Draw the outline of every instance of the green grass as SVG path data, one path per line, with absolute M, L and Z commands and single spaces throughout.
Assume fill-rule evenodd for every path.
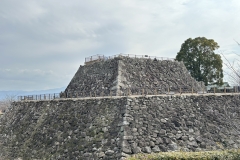
M 233 150 L 215 151 L 211 151 L 193 152 L 164 152 L 149 154 L 137 154 L 130 157 L 126 160 L 240 160 L 240 149 Z

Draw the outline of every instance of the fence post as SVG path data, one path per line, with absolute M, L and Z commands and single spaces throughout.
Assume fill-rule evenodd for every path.
M 214 95 L 216 91 L 215 90 L 215 86 L 214 89 Z
M 142 97 L 144 94 L 144 89 L 142 89 Z
M 182 91 L 181 90 L 181 86 L 180 89 L 180 95 Z
M 169 90 L 170 90 L 168 86 L 168 93 L 169 95 Z
M 226 88 L 224 86 L 224 93 L 226 93 Z

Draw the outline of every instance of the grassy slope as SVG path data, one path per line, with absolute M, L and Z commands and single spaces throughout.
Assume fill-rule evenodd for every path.
M 139 154 L 129 157 L 128 160 L 240 160 L 240 149 L 236 150 L 232 150 L 218 151 L 214 151 L 196 152 L 164 152 L 153 154 Z

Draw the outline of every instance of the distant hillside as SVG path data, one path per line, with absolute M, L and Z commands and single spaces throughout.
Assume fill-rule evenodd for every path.
M 23 91 L 19 90 L 13 91 L 0 91 L 0 100 L 2 100 L 8 97 L 15 97 L 17 99 L 18 96 L 31 95 L 47 94 L 54 93 L 60 93 L 60 92 L 65 90 L 66 87 L 60 87 L 62 88 L 49 89 L 49 90 L 29 91 Z

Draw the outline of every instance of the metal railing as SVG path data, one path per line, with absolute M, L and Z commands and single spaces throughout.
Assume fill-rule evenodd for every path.
M 117 57 L 122 57 L 120 56 L 135 58 L 142 58 L 149 59 L 164 60 L 175 61 L 175 59 L 174 58 L 160 57 L 154 56 L 142 55 L 126 54 L 116 54 L 118 55 L 108 56 L 100 55 L 96 55 L 88 57 L 85 58 L 85 64 L 87 64 L 91 62 L 100 61 L 104 60 L 113 59 Z
M 85 59 L 85 63 L 92 62 L 93 61 L 104 60 L 108 57 L 106 57 L 103 55 L 92 55 L 94 56 L 86 57 Z
M 194 95 L 211 94 L 227 94 L 232 93 L 232 94 L 236 93 L 240 93 L 240 90 L 236 87 L 232 89 L 225 88 L 220 90 L 216 88 L 211 89 L 213 90 L 207 91 L 204 86 L 202 89 L 197 90 L 188 86 L 181 86 L 179 87 L 171 87 L 161 88 L 157 87 L 153 88 L 146 88 L 142 87 L 136 88 L 126 88 L 119 90 L 115 90 L 113 91 L 109 89 L 105 89 L 100 91 L 87 91 L 89 92 L 83 91 L 65 92 L 50 94 L 33 95 L 23 96 L 18 96 L 18 101 L 31 100 L 49 100 L 67 98 L 82 98 L 89 97 L 87 98 L 96 97 L 104 97 L 125 96 L 132 96 L 137 95 L 135 96 L 158 95 L 169 95 L 190 94 Z
M 51 100 L 60 98 L 60 93 L 55 93 L 51 94 L 46 94 L 34 95 L 30 95 L 18 96 L 18 101 L 29 100 Z

